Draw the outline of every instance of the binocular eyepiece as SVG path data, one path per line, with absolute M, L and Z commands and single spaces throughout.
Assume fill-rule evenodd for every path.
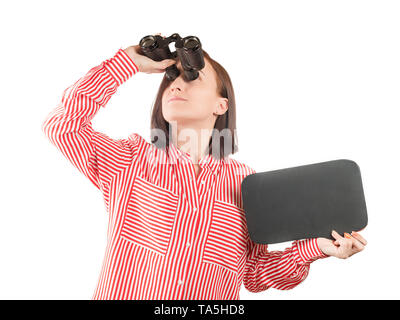
M 139 46 L 143 54 L 155 61 L 161 61 L 165 59 L 173 59 L 177 57 L 181 62 L 184 73 L 184 81 L 191 81 L 197 79 L 199 75 L 198 70 L 201 70 L 205 65 L 201 43 L 198 37 L 192 36 L 188 36 L 184 38 L 181 38 L 178 33 L 173 33 L 170 37 L 164 38 L 158 35 L 149 35 L 142 38 L 139 43 Z M 180 72 L 175 64 L 166 68 L 166 78 L 171 81 L 175 80 L 179 76 Z M 176 51 L 171 52 L 169 48 L 169 43 L 174 42 Z

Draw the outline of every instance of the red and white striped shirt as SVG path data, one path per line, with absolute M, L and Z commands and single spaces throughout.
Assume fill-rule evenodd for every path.
M 133 133 L 126 139 L 112 139 L 103 133 L 93 130 L 91 121 L 100 108 L 105 106 L 120 85 L 138 72 L 138 68 L 121 47 L 112 58 L 89 70 L 87 74 L 65 90 L 60 103 L 47 117 L 42 125 L 42 129 L 48 138 L 77 169 L 82 173 L 102 192 L 109 217 L 106 251 L 98 281 L 92 299 L 238 299 L 242 282 L 251 293 L 273 288 L 285 290 L 294 288 L 307 277 L 311 262 L 326 257 L 317 246 L 316 239 L 294 241 L 291 247 L 281 251 L 267 251 L 267 245 L 255 244 L 249 237 L 241 198 L 241 181 L 247 175 L 255 172 L 252 168 L 229 157 L 218 160 L 208 155 L 199 160 L 201 171 L 197 178 L 189 155 L 171 144 L 169 154 L 144 140 L 139 134 Z

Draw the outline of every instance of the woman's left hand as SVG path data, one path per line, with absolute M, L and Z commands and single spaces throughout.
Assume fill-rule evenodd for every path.
M 318 246 L 323 253 L 329 256 L 334 256 L 341 259 L 345 259 L 363 250 L 367 244 L 367 241 L 358 233 L 353 231 L 351 234 L 345 233 L 343 237 L 335 231 L 333 229 L 332 236 L 337 240 L 332 240 L 324 238 L 317 238 L 317 242 Z

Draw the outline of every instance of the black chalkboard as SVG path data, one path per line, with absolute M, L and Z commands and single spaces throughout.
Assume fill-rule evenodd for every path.
M 269 244 L 302 239 L 321 237 L 333 239 L 330 231 L 335 230 L 342 236 L 344 232 L 359 231 L 367 225 L 367 212 L 362 183 L 360 169 L 356 162 L 346 159 L 339 159 L 330 161 L 259 173 L 251 174 L 244 178 L 241 185 L 243 202 L 250 238 L 256 243 Z

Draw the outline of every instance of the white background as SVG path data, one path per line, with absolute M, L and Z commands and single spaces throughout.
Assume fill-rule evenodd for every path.
M 26 1 L 0 2 L 1 48 L 0 52 L 1 96 L 1 132 L 0 299 L 90 299 L 98 278 L 106 243 L 107 216 L 101 194 L 88 179 L 79 173 L 46 138 L 40 128 L 45 117 L 59 103 L 63 91 L 93 67 L 114 55 L 118 49 L 137 44 L 143 36 L 160 32 L 167 37 L 177 31 L 181 36 L 196 35 L 201 39 L 204 49 L 227 69 L 234 85 L 237 103 L 237 120 L 239 151 L 233 157 L 251 166 L 259 172 L 337 159 L 352 159 L 360 165 L 370 224 L 361 234 L 370 242 L 365 250 L 344 261 L 333 257 L 313 262 L 307 279 L 294 289 L 286 291 L 273 289 L 254 294 L 242 287 L 240 299 L 400 299 L 398 242 L 400 161 L 399 138 L 400 5 L 398 1 L 149 1 L 70 1 Z M 115 138 L 123 138 L 136 131 L 150 141 L 150 112 L 162 75 L 139 73 L 123 84 L 105 108 L 99 111 L 93 122 L 94 128 Z M 269 246 L 271 250 L 284 250 L 290 243 Z

